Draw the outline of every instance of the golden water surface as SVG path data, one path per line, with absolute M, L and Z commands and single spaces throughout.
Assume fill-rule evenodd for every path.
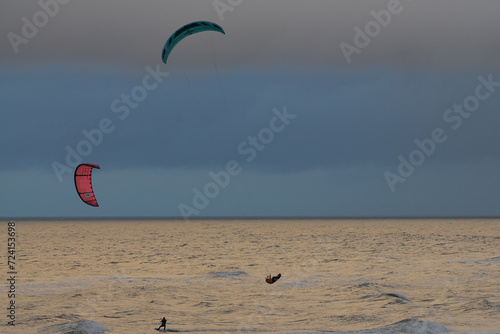
M 481 219 L 455 220 L 308 220 L 147 221 L 16 221 L 16 326 L 7 326 L 8 285 L 3 279 L 0 301 L 4 304 L 0 333 L 27 333 L 57 324 L 85 319 L 97 321 L 115 333 L 153 333 L 163 315 L 168 319 L 167 327 L 182 330 L 212 332 L 251 330 L 266 332 L 352 331 L 386 326 L 411 317 L 436 322 L 459 332 L 500 332 L 500 221 Z M 277 283 L 270 285 L 264 281 L 266 274 L 283 275 Z M 7 254 L 5 250 L 1 255 L 2 275 L 7 277 Z M 7 242 L 7 221 L 0 226 L 2 241 Z

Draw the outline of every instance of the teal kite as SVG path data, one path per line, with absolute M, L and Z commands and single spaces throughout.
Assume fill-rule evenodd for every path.
M 162 61 L 166 64 L 168 56 L 172 50 L 181 40 L 190 35 L 201 32 L 206 31 L 217 31 L 223 34 L 225 34 L 224 30 L 217 24 L 211 22 L 205 21 L 197 21 L 188 24 L 180 28 L 170 36 L 166 42 L 162 51 Z

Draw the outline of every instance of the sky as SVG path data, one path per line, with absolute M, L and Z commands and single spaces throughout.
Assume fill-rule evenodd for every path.
M 30 2 L 10 1 L 2 5 L 0 18 L 0 217 L 178 217 L 186 219 L 209 217 L 451 217 L 500 216 L 500 173 L 500 39 L 499 1 L 405 0 L 364 1 L 296 0 L 119 0 L 97 1 L 41 0 Z M 189 36 L 175 47 L 164 65 L 160 53 L 167 38 L 183 25 L 200 19 L 221 25 L 226 34 L 209 31 Z M 101 169 L 94 169 L 92 181 L 99 208 L 86 205 L 76 194 L 73 173 L 78 163 L 98 163 Z

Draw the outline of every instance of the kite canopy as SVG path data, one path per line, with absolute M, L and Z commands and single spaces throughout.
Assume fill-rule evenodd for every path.
M 211 22 L 205 21 L 196 21 L 198 22 L 193 22 L 182 27 L 172 34 L 166 42 L 162 51 L 162 61 L 166 64 L 168 56 L 172 50 L 181 40 L 190 35 L 201 32 L 206 31 L 216 31 L 225 34 L 224 30 L 217 24 Z
M 82 200 L 89 205 L 96 207 L 99 206 L 97 202 L 93 191 L 92 184 L 92 169 L 95 168 L 100 169 L 99 165 L 95 164 L 91 164 L 85 163 L 86 164 L 81 164 L 76 168 L 74 176 L 75 184 L 77 192 Z

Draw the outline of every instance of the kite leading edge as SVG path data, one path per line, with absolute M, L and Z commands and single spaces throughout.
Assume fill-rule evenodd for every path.
M 166 42 L 162 51 L 162 61 L 166 64 L 168 56 L 172 50 L 181 40 L 190 35 L 201 32 L 206 31 L 216 31 L 225 34 L 225 33 L 221 26 L 215 23 L 207 21 L 198 21 L 187 24 L 180 28 L 171 35 Z

